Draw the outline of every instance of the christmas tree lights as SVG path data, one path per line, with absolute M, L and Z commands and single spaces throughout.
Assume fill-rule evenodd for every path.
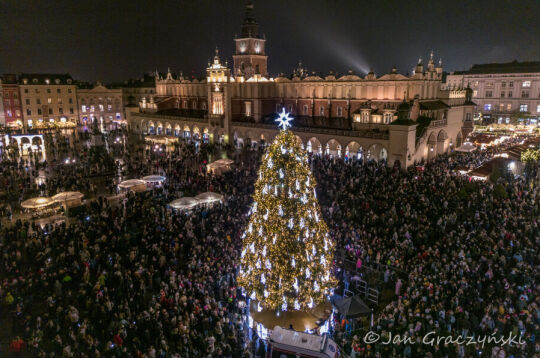
M 287 129 L 290 125 L 291 118 L 283 111 L 278 120 L 282 129 L 263 157 L 260 169 L 259 178 L 255 184 L 254 203 L 250 211 L 250 219 L 244 238 L 241 260 L 241 268 L 238 281 L 252 299 L 256 299 L 258 310 L 262 307 L 269 310 L 307 310 L 327 300 L 330 291 L 335 285 L 335 281 L 330 274 L 334 249 L 334 245 L 328 234 L 328 229 L 322 217 L 315 193 L 316 183 L 310 172 L 307 154 L 300 146 L 294 134 Z

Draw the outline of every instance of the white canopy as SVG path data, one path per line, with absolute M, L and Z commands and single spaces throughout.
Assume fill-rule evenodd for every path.
M 61 192 L 51 197 L 52 200 L 56 202 L 64 202 L 83 199 L 84 195 L 80 192 Z
M 150 175 L 142 178 L 143 181 L 147 183 L 160 183 L 164 181 L 165 181 L 166 177 L 158 175 Z
M 463 152 L 471 152 L 477 149 L 475 145 L 473 143 L 469 142 L 464 142 L 463 145 L 457 148 L 456 147 L 456 151 Z
M 118 186 L 123 189 L 127 189 L 132 191 L 135 192 L 141 192 L 147 190 L 146 183 L 144 180 L 136 179 L 130 179 L 132 180 L 127 180 L 120 183 Z
M 119 185 L 120 188 L 129 188 L 140 185 L 144 185 L 147 183 L 143 180 L 137 179 L 129 179 L 131 180 L 126 180 L 121 182 Z
M 223 199 L 223 195 L 217 193 L 211 192 L 207 192 L 199 194 L 194 198 L 200 201 L 202 203 L 210 203 L 220 201 L 224 200 Z
M 181 209 L 187 210 L 191 209 L 201 203 L 200 202 L 200 201 L 195 198 L 191 197 L 184 197 L 175 200 L 170 203 L 170 206 L 178 210 L 183 210 Z
M 231 169 L 231 166 L 234 161 L 230 159 L 219 159 L 207 165 L 207 171 L 212 173 L 215 174 L 221 174 Z
M 217 164 L 226 165 L 230 165 L 235 162 L 234 161 L 230 159 L 221 159 L 217 160 L 210 164 Z
M 54 202 L 51 198 L 47 197 L 35 197 L 37 198 L 33 198 L 23 201 L 21 204 L 22 207 L 28 209 L 34 209 L 43 208 L 51 205 L 55 203 Z

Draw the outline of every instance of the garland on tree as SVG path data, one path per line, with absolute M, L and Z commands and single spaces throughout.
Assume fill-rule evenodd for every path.
M 307 310 L 325 301 L 335 285 L 335 281 L 331 274 L 334 245 L 328 234 L 328 228 L 322 217 L 316 195 L 316 183 L 311 174 L 306 153 L 300 146 L 295 135 L 286 129 L 288 122 L 282 123 L 284 129 L 278 135 L 264 156 L 255 186 L 254 203 L 250 211 L 250 220 L 243 237 L 244 241 L 241 257 L 241 268 L 238 281 L 250 297 L 258 301 L 258 309 L 283 310 Z

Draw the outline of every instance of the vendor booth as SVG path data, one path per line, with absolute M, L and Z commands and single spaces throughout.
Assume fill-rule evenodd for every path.
M 229 171 L 232 169 L 232 165 L 235 161 L 228 159 L 219 159 L 207 165 L 207 172 L 212 174 L 219 175 Z
M 157 187 L 162 186 L 166 178 L 165 176 L 155 175 L 151 175 L 140 178 L 145 182 L 148 187 Z
M 80 206 L 82 203 L 82 199 L 85 195 L 80 192 L 62 192 L 53 196 L 51 199 L 55 202 L 59 203 L 65 207 L 66 209 L 71 207 Z
M 224 202 L 223 201 L 223 195 L 217 193 L 211 192 L 206 192 L 204 193 L 198 194 L 198 195 L 194 197 L 199 201 L 199 203 L 208 207 L 212 206 L 216 204 Z
M 36 197 L 23 201 L 20 206 L 28 212 L 32 213 L 32 217 L 40 216 L 54 213 L 55 210 L 54 207 L 55 202 L 51 198 L 47 197 Z
M 118 184 L 119 188 L 125 191 L 140 192 L 146 191 L 147 189 L 146 183 L 144 180 L 136 179 L 129 179 L 131 180 L 126 180 Z

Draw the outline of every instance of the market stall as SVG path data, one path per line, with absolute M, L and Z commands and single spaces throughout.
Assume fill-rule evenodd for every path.
M 151 175 L 140 178 L 145 182 L 148 187 L 157 187 L 162 186 L 166 178 L 165 176 L 155 175 Z
M 169 204 L 173 209 L 178 210 L 191 210 L 201 203 L 196 199 L 192 197 L 182 197 L 184 198 L 180 198 L 173 201 Z
M 201 202 L 199 203 L 208 207 L 218 203 L 222 203 L 224 198 L 223 195 L 217 193 L 211 192 L 207 192 L 199 194 L 194 198 Z
M 54 206 L 55 202 L 51 198 L 47 197 L 36 197 L 24 201 L 21 203 L 21 207 L 32 214 L 32 218 L 33 217 L 54 213 Z
M 80 192 L 62 192 L 53 196 L 51 199 L 55 202 L 59 203 L 64 206 L 64 208 L 79 206 L 82 204 L 82 199 L 85 195 Z
M 129 179 L 131 180 L 126 180 L 122 182 L 118 185 L 121 190 L 127 191 L 138 192 L 142 192 L 147 190 L 146 182 L 144 180 L 138 179 Z
M 222 174 L 231 170 L 232 169 L 232 165 L 235 161 L 228 159 L 219 159 L 207 165 L 207 172 L 210 173 L 218 175 Z

